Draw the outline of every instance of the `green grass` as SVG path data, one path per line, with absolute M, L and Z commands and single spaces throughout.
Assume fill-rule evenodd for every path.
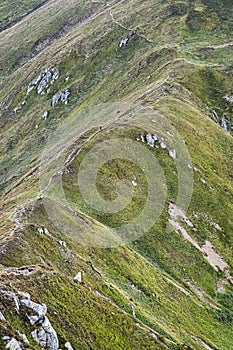
M 138 185 L 133 192 L 133 198 L 126 209 L 111 215 L 99 213 L 84 201 L 77 185 L 79 167 L 87 152 L 105 139 L 116 137 L 134 140 L 149 130 L 114 123 L 106 130 L 90 129 L 72 146 L 81 150 L 77 157 L 65 167 L 70 171 L 62 176 L 64 192 L 81 220 L 79 230 L 70 234 L 64 233 L 69 212 L 56 203 L 51 203 L 63 221 L 64 229 L 59 230 L 49 219 L 39 197 L 39 162 L 48 138 L 61 123 L 89 106 L 117 101 L 148 106 L 167 119 L 185 141 L 192 163 L 200 171 L 194 171 L 194 188 L 187 215 L 194 225 L 194 230 L 181 221 L 182 226 L 201 246 L 207 239 L 213 243 L 217 251 L 229 265 L 230 270 L 233 275 L 232 254 L 232 197 L 233 193 L 232 172 L 232 136 L 228 135 L 209 116 L 207 105 L 226 118 L 229 130 L 232 126 L 232 105 L 223 99 L 224 94 L 232 94 L 232 47 L 217 47 L 230 41 L 232 4 L 224 1 L 177 1 L 171 4 L 164 1 L 130 1 L 115 4 L 111 9 L 114 19 L 129 29 L 137 29 L 138 35 L 131 38 L 126 47 L 119 49 L 118 44 L 130 31 L 112 22 L 108 7 L 99 15 L 88 17 L 111 2 L 72 2 L 54 12 L 56 8 L 46 5 L 0 34 L 1 52 L 1 116 L 0 187 L 2 195 L 1 220 L 2 238 L 14 228 L 10 217 L 23 204 L 27 209 L 23 221 L 24 229 L 8 240 L 0 261 L 4 267 L 38 265 L 38 273 L 27 277 L 1 275 L 0 284 L 6 289 L 30 291 L 32 300 L 47 304 L 49 317 L 58 334 L 62 348 L 67 340 L 77 349 L 163 349 L 161 344 L 170 349 L 184 349 L 184 343 L 195 349 L 203 349 L 193 338 L 194 334 L 214 349 L 232 349 L 232 288 L 228 285 L 225 293 L 217 293 L 216 283 L 225 278 L 224 273 L 213 269 L 200 252 L 176 232 L 166 233 L 169 201 L 176 201 L 178 190 L 177 170 L 167 151 L 143 145 L 160 163 L 166 180 L 167 192 L 164 208 L 159 219 L 147 233 L 127 246 L 103 249 L 87 247 L 80 242 L 76 235 L 110 234 L 109 228 L 116 227 L 134 218 L 144 206 L 148 190 L 146 178 L 139 166 L 120 158 L 109 162 L 98 171 L 97 188 L 104 200 L 116 199 L 116 184 L 123 179 L 130 181 L 136 176 Z M 30 327 L 24 317 L 16 314 L 10 301 L 4 298 L 3 314 L 8 318 L 2 333 L 16 336 L 16 328 L 27 335 L 33 348 L 39 349 L 30 337 Z M 26 97 L 27 85 L 44 69 L 53 66 L 59 67 L 60 77 L 45 95 L 38 96 L 35 89 Z M 16 11 L 5 1 L 1 21 L 7 23 L 38 4 L 24 1 Z M 51 96 L 66 88 L 71 89 L 71 96 L 67 105 L 61 103 L 51 108 Z M 84 284 L 75 284 L 72 279 L 78 271 L 84 271 Z M 52 238 L 39 234 L 37 227 L 47 227 L 52 234 Z M 12 112 L 25 98 L 26 103 L 18 113 Z M 50 111 L 48 120 L 41 119 L 45 109 Z M 132 315 L 129 303 L 135 306 L 136 320 Z M 222 231 L 216 230 L 210 222 L 218 223 Z M 155 341 L 150 332 L 158 335 L 160 343 Z M 63 239 L 67 244 L 66 250 L 58 241 Z M 195 288 L 201 291 L 203 300 L 196 294 Z M 95 295 L 96 290 L 106 298 Z M 51 190 L 56 192 L 55 181 Z M 210 302 L 219 308 L 211 307 Z M 31 29 L 32 20 L 35 31 Z

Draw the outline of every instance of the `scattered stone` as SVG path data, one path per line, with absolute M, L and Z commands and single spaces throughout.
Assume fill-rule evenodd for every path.
M 2 337 L 3 341 L 7 341 L 11 339 L 9 336 L 4 336 Z
M 137 187 L 137 182 L 134 180 L 132 180 L 132 183 L 134 187 Z
M 45 120 L 46 120 L 49 115 L 49 111 L 45 111 L 43 114 L 42 118 Z
M 19 299 L 16 295 L 16 294 L 10 291 L 7 291 L 4 293 L 14 300 L 15 306 L 15 308 L 18 314 L 20 305 Z
M 134 306 L 131 304 L 129 304 L 129 308 L 130 307 L 132 311 L 133 317 L 136 317 L 135 312 Z
M 172 149 L 170 151 L 169 149 L 169 154 L 171 158 L 176 159 L 176 150 Z
M 47 228 L 39 228 L 37 229 L 40 234 L 44 234 L 48 236 L 48 237 L 52 237 L 52 236 L 48 230 Z
M 80 283 L 82 283 L 82 272 L 80 272 L 82 271 L 78 272 L 74 278 L 74 281 L 76 281 Z
M 167 129 L 167 134 L 172 137 L 174 137 L 174 135 L 168 130 Z
M 70 92 L 69 89 L 66 89 L 65 91 L 61 93 L 61 100 L 62 102 L 66 102 L 69 96 L 70 96 Z
M 211 266 L 212 266 L 217 272 L 218 268 L 222 271 L 224 271 L 224 269 L 228 267 L 228 265 L 222 258 L 217 252 L 216 254 L 215 248 L 210 241 L 205 241 L 205 243 L 201 248 L 201 250 Z
M 51 86 L 54 82 L 54 81 L 58 79 L 60 75 L 60 72 L 59 71 L 55 71 L 52 77 Z
M 221 120 L 221 126 L 224 130 L 224 131 L 228 132 L 227 124 L 225 119 L 223 117 Z
M 73 349 L 70 343 L 68 342 L 66 343 L 65 344 L 65 348 L 69 350 L 73 350 Z
M 152 332 L 150 332 L 150 334 L 154 339 L 158 340 L 158 336 Z
M 204 184 L 206 184 L 206 180 L 202 178 L 199 180 Z
M 161 142 L 160 145 L 162 149 L 166 149 L 167 146 L 166 145 L 164 142 Z
M 233 95 L 230 95 L 228 94 L 223 97 L 223 98 L 229 102 L 231 102 L 232 104 L 233 100 Z
M 126 38 L 124 38 L 120 41 L 119 46 L 121 49 L 123 47 L 128 43 L 129 39 L 127 36 Z
M 170 202 L 169 207 L 169 211 L 168 209 L 171 218 L 176 220 L 177 221 L 180 217 L 189 227 L 193 227 L 193 223 L 188 219 L 183 209 L 179 207 L 174 203 Z
M 59 243 L 60 245 L 65 247 L 66 248 L 67 247 L 66 242 L 62 241 L 59 241 Z
M 14 108 L 13 112 L 14 110 L 14 114 L 16 114 L 21 108 L 22 107 L 17 107 L 15 108 Z
M 26 100 L 22 101 L 21 105 L 24 106 L 26 104 Z
M 143 135 L 140 135 L 142 143 L 143 142 L 145 142 L 145 140 Z
M 48 237 L 52 237 L 52 236 L 46 227 L 45 229 L 44 227 L 44 234 L 48 236 Z
M 154 141 L 155 143 L 154 139 L 151 134 L 147 134 L 146 137 L 147 144 L 151 146 L 152 147 L 154 147 Z
M 20 333 L 20 331 L 17 331 L 18 334 L 21 339 L 25 345 L 29 345 L 30 344 L 25 334 Z
M 4 316 L 0 310 L 0 321 L 5 321 L 6 320 Z
M 215 121 L 217 123 L 218 123 L 220 119 L 216 111 L 210 108 L 209 108 L 211 111 L 210 115 L 211 119 Z

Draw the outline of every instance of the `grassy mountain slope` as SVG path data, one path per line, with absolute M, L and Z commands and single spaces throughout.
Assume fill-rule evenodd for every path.
M 16 313 L 12 299 L 1 292 L 5 290 L 30 292 L 32 300 L 47 305 L 49 318 L 58 336 L 61 349 L 68 340 L 75 349 L 184 349 L 232 349 L 233 289 L 229 276 L 233 276 L 232 253 L 233 207 L 232 162 L 233 146 L 232 135 L 232 103 L 223 97 L 232 94 L 232 42 L 229 34 L 232 30 L 232 5 L 227 1 L 142 1 L 138 0 L 116 1 L 73 1 L 65 2 L 49 1 L 33 11 L 40 3 L 24 1 L 22 7 L 13 13 L 7 0 L 3 3 L 2 22 L 9 27 L 0 33 L 1 49 L 0 55 L 1 67 L 0 95 L 1 117 L 0 187 L 2 195 L 1 218 L 0 273 L 1 311 L 7 320 L 1 322 L 1 333 L 20 340 L 17 330 L 29 337 L 30 348 L 41 349 L 31 337 L 32 329 L 24 313 Z M 75 116 L 89 106 L 111 102 L 130 103 L 152 108 L 159 116 L 164 116 L 180 135 L 190 153 L 194 179 L 192 198 L 185 217 L 181 215 L 177 222 L 181 228 L 169 233 L 166 229 L 169 218 L 169 204 L 175 202 L 178 190 L 177 171 L 173 160 L 164 149 L 143 145 L 160 161 L 168 189 L 163 210 L 158 220 L 148 233 L 127 246 L 103 249 L 87 247 L 57 228 L 48 218 L 40 193 L 39 182 L 41 157 L 48 138 L 57 127 L 70 117 Z M 76 184 L 80 163 L 89 149 L 110 137 L 120 137 L 134 141 L 149 132 L 145 128 L 122 126 L 116 121 L 104 130 L 90 129 L 69 149 L 79 151 L 77 156 L 64 165 L 62 177 L 64 191 L 74 210 L 85 223 L 80 229 L 81 234 L 98 231 L 100 226 L 108 235 L 111 227 L 120 225 L 141 211 L 147 195 L 147 184 L 139 167 L 118 160 L 105 166 L 97 179 L 98 190 L 106 200 L 114 199 L 117 180 L 124 178 L 130 180 L 134 174 L 140 181 L 134 193 L 133 203 L 122 213 L 111 215 L 100 214 L 85 203 Z M 184 231 L 202 248 L 208 240 L 228 266 L 224 271 L 211 265 L 205 254 L 182 236 Z M 59 77 L 39 95 L 35 88 L 27 94 L 29 84 L 46 69 L 59 71 Z M 51 107 L 52 96 L 66 89 L 71 92 L 67 105 L 61 102 Z M 138 31 L 123 48 L 119 48 L 119 42 L 134 30 Z M 61 218 L 66 218 L 66 211 L 55 201 L 51 203 Z M 83 284 L 72 280 L 78 271 L 83 271 Z M 226 120 L 229 134 L 221 128 L 222 118 Z M 22 267 L 31 268 L 31 274 L 19 273 Z M 22 16 L 23 11 L 32 12 L 14 23 L 14 19 Z M 47 227 L 50 237 L 38 231 Z M 129 305 L 134 305 L 135 318 Z M 43 118 L 45 110 L 49 116 Z M 0 344 L 4 349 L 4 340 Z

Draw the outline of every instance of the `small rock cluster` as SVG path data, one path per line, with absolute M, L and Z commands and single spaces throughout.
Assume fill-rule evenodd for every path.
M 140 141 L 145 142 L 145 140 L 147 144 L 152 147 L 157 147 L 157 148 L 159 147 L 154 144 L 157 142 L 159 143 L 162 149 L 166 149 L 167 148 L 167 144 L 166 146 L 164 138 L 160 138 L 155 134 L 153 135 L 149 133 L 145 135 L 147 136 L 140 135 L 140 140 L 138 137 L 137 141 L 142 140 Z M 176 151 L 175 149 L 169 149 L 168 151 L 171 158 L 176 159 L 177 156 Z
M 57 334 L 46 315 L 47 313 L 47 307 L 45 304 L 41 304 L 33 302 L 29 293 L 18 292 L 18 295 L 10 291 L 1 291 L 6 295 L 14 300 L 15 308 L 18 314 L 21 308 L 25 308 L 27 311 L 26 313 L 30 323 L 35 328 L 31 333 L 32 338 L 37 342 L 42 349 L 55 350 L 61 350 L 59 347 L 59 342 Z M 22 339 L 22 343 L 16 339 L 4 335 L 3 340 L 5 343 L 6 349 L 13 350 L 24 350 L 23 342 L 25 345 L 29 345 L 29 342 L 26 336 L 18 331 L 19 338 Z M 65 348 L 69 350 L 73 350 L 71 345 L 68 341 L 65 345 Z M 2 315 L 1 319 L 5 322 L 5 317 L 1 314 Z
M 228 94 L 224 96 L 224 99 L 229 102 L 232 103 L 233 101 L 233 95 Z
M 128 35 L 120 41 L 119 46 L 121 48 L 125 46 L 126 46 L 126 45 L 130 39 L 132 37 L 136 35 L 137 33 L 137 31 L 135 30 L 133 31 Z
M 71 93 L 69 89 L 67 89 L 65 90 L 60 92 L 56 94 L 52 97 L 52 107 L 54 107 L 60 100 L 66 104 L 68 103 L 68 97 L 69 97 Z

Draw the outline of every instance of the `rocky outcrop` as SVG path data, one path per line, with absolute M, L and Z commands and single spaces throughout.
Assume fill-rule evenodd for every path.
M 70 343 L 68 341 L 65 345 L 65 348 L 68 350 L 73 350 L 73 349 Z
M 59 350 L 59 342 L 58 337 L 56 332 L 52 326 L 50 321 L 48 317 L 46 316 L 47 312 L 47 307 L 45 304 L 41 304 L 33 302 L 29 293 L 20 292 L 16 293 L 9 291 L 0 291 L 4 294 L 13 299 L 16 306 L 16 310 L 19 314 L 24 307 L 25 311 L 31 325 L 36 328 L 31 332 L 32 338 L 37 342 L 42 349 L 53 350 Z M 6 336 L 3 339 L 6 345 L 6 349 L 15 350 L 23 350 L 24 348 L 22 344 L 17 340 Z M 26 336 L 17 331 L 20 338 L 25 345 L 30 345 L 28 340 Z M 73 350 L 71 345 L 67 342 L 65 346 L 68 350 Z
M 58 79 L 60 74 L 59 71 L 53 68 L 51 69 L 47 69 L 41 73 L 28 85 L 27 94 L 28 95 L 37 85 L 37 93 L 40 94 L 44 94 L 46 89 L 47 89 L 50 83 L 50 85 L 52 84 Z

